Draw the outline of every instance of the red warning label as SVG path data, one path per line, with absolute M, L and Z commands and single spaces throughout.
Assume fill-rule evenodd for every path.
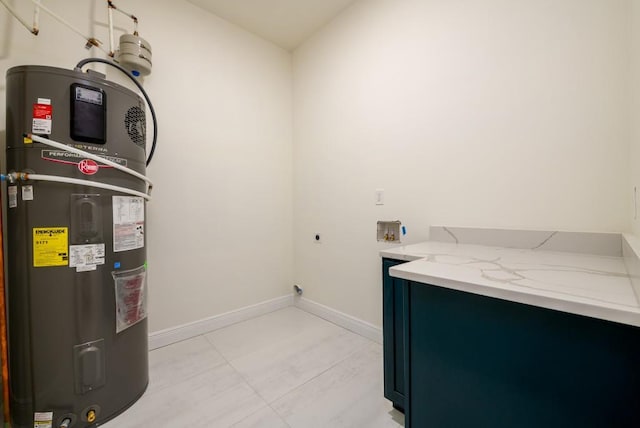
M 34 104 L 33 107 L 33 118 L 36 119 L 46 119 L 51 120 L 52 118 L 52 105 L 42 104 Z
M 33 121 L 32 132 L 35 134 L 51 134 L 52 122 L 52 105 L 46 104 L 37 103 L 33 105 Z

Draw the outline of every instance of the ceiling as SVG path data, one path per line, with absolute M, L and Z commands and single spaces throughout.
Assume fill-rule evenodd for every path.
M 293 50 L 305 40 L 356 0 L 189 0 L 190 2 L 288 50 Z

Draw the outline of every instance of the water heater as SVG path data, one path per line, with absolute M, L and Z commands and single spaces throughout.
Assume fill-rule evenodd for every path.
M 146 133 L 145 104 L 135 92 L 105 79 L 103 75 L 41 66 L 20 66 L 8 70 L 6 78 L 7 134 L 7 172 L 10 179 L 7 195 L 7 249 L 9 352 L 12 424 L 14 428 L 86 427 L 99 425 L 125 410 L 142 395 L 148 385 L 148 339 L 146 313 L 146 277 L 145 196 L 148 184 L 134 174 L 144 175 Z

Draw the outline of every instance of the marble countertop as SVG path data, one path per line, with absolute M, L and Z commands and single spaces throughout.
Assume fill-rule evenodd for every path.
M 637 287 L 634 288 L 634 275 L 630 275 L 624 257 L 561 251 L 548 251 L 537 249 L 523 249 L 471 244 L 430 241 L 423 243 L 387 249 L 380 252 L 381 257 L 410 261 L 390 269 L 391 276 L 409 280 L 492 297 L 636 326 L 640 326 L 640 304 Z

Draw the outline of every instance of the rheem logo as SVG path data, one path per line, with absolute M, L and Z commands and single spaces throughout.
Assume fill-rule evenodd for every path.
M 88 175 L 93 175 L 97 173 L 99 169 L 99 168 L 98 164 L 94 161 L 90 159 L 84 159 L 78 163 L 78 168 L 83 174 Z

